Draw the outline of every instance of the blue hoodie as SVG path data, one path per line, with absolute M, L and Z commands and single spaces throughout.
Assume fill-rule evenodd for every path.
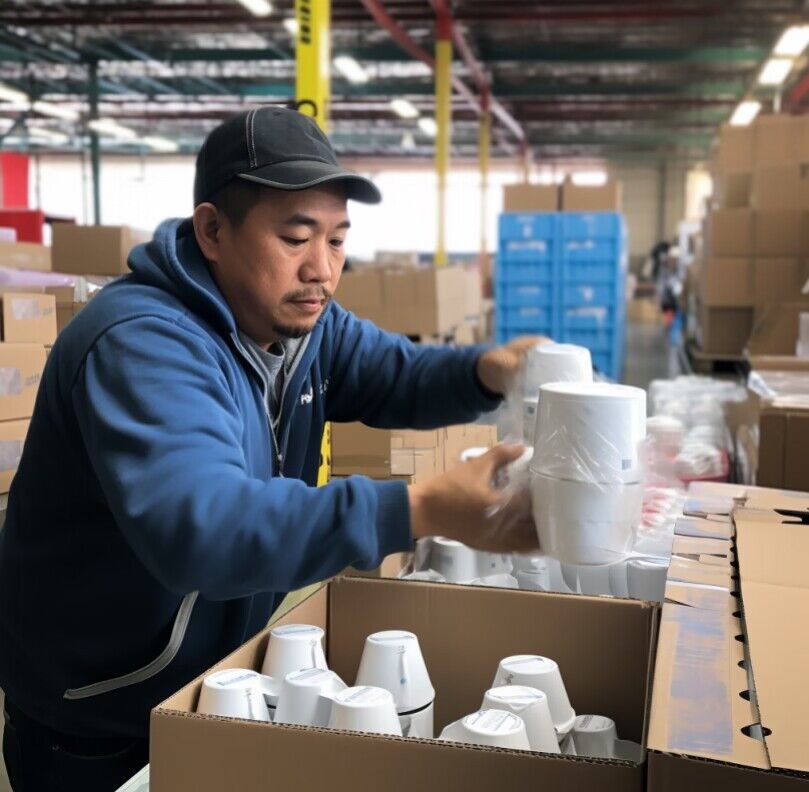
M 147 734 L 149 709 L 262 629 L 286 592 L 329 577 L 350 565 L 371 569 L 388 553 L 409 549 L 411 542 L 406 485 L 353 477 L 315 489 L 324 422 L 361 421 L 373 426 L 427 428 L 468 421 L 496 405 L 476 380 L 475 366 L 480 350 L 419 346 L 361 321 L 332 302 L 324 312 L 284 389 L 276 449 L 266 412 L 262 381 L 238 339 L 234 317 L 211 276 L 187 220 L 163 222 L 151 243 L 132 250 L 130 273 L 102 290 L 61 334 L 48 359 L 23 455 L 11 490 L 5 527 L 0 534 L 0 688 L 28 716 L 58 731 L 81 736 Z

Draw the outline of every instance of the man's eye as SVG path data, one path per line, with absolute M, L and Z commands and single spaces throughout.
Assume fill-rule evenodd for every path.
M 344 245 L 344 240 L 340 239 L 335 239 L 331 240 L 331 242 L 332 247 L 340 248 Z
M 304 237 L 304 239 L 289 237 L 283 237 L 282 239 L 289 244 L 295 246 L 299 246 L 306 243 L 307 241 Z

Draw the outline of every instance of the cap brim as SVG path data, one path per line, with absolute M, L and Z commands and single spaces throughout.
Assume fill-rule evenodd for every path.
M 304 190 L 325 184 L 338 182 L 344 187 L 346 198 L 369 204 L 376 204 L 382 201 L 382 196 L 378 188 L 368 179 L 350 171 L 345 170 L 336 165 L 313 160 L 302 160 L 267 165 L 248 172 L 238 174 L 238 178 L 262 184 L 272 188 L 290 191 Z

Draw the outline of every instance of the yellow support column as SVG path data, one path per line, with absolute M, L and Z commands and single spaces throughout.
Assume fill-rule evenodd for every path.
M 484 108 L 481 116 L 479 130 L 479 156 L 480 182 L 480 267 L 481 279 L 485 293 L 488 293 L 491 273 L 488 251 L 487 234 L 487 205 L 491 139 L 491 116 L 486 98 L 483 103 Z
M 331 0 L 295 0 L 295 11 L 298 28 L 296 40 L 296 100 L 302 113 L 314 117 L 324 131 L 328 133 L 330 89 L 330 69 L 331 65 L 330 42 Z
M 437 240 L 435 258 L 435 266 L 439 267 L 447 265 L 446 234 L 447 217 L 446 196 L 447 177 L 449 168 L 451 136 L 451 65 L 452 57 L 451 20 L 439 17 L 437 33 L 435 75 L 436 121 L 437 126 L 436 149 L 437 196 L 438 203 L 437 212 Z

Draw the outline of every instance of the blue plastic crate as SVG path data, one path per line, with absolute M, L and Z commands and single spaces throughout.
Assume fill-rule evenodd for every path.
M 623 251 L 623 241 L 612 239 L 588 239 L 581 240 L 566 240 L 560 244 L 561 260 L 565 262 L 602 262 L 607 261 L 618 267 Z
M 557 213 L 502 213 L 499 218 L 499 237 L 501 242 L 508 240 L 554 240 L 557 235 Z
M 512 307 L 524 307 L 531 306 L 550 307 L 554 301 L 554 289 L 552 283 L 540 283 L 531 281 L 521 282 L 505 282 L 498 279 L 495 285 L 495 302 L 497 306 Z
M 561 342 L 583 346 L 590 350 L 593 354 L 597 353 L 610 354 L 616 347 L 616 341 L 614 333 L 607 331 L 593 330 L 595 331 L 581 330 L 574 330 L 564 329 L 561 334 Z
M 590 284 L 583 282 L 577 284 L 565 283 L 562 288 L 562 305 L 566 307 L 584 307 L 594 305 L 613 307 L 619 302 L 619 284 Z
M 537 306 L 510 307 L 497 305 L 495 306 L 497 324 L 514 328 L 521 328 L 525 330 L 547 332 L 552 329 L 552 313 L 549 309 Z
M 600 330 L 606 332 L 614 332 L 616 328 L 616 320 L 615 311 L 612 307 L 600 305 L 591 305 L 582 307 L 567 307 L 562 311 L 561 326 L 563 330 Z
M 501 258 L 517 262 L 521 262 L 534 260 L 539 261 L 552 261 L 555 256 L 555 244 L 552 240 L 538 239 L 517 239 L 513 240 L 501 240 L 499 248 L 499 254 Z
M 622 215 L 618 213 L 606 212 L 581 213 L 577 212 L 563 212 L 559 214 L 560 220 L 560 232 L 562 240 L 580 239 L 578 240 L 611 238 L 618 239 L 625 237 L 625 228 Z
M 496 265 L 496 281 L 502 284 L 525 283 L 551 284 L 555 279 L 555 267 L 552 259 L 540 260 L 515 260 L 505 256 L 499 256 Z
M 605 260 L 601 262 L 564 262 L 560 263 L 561 277 L 564 282 L 590 285 L 609 284 L 624 277 L 623 271 L 615 261 Z
M 593 353 L 592 358 L 594 368 L 603 375 L 617 381 L 620 380 L 623 360 L 617 360 L 611 353 Z

